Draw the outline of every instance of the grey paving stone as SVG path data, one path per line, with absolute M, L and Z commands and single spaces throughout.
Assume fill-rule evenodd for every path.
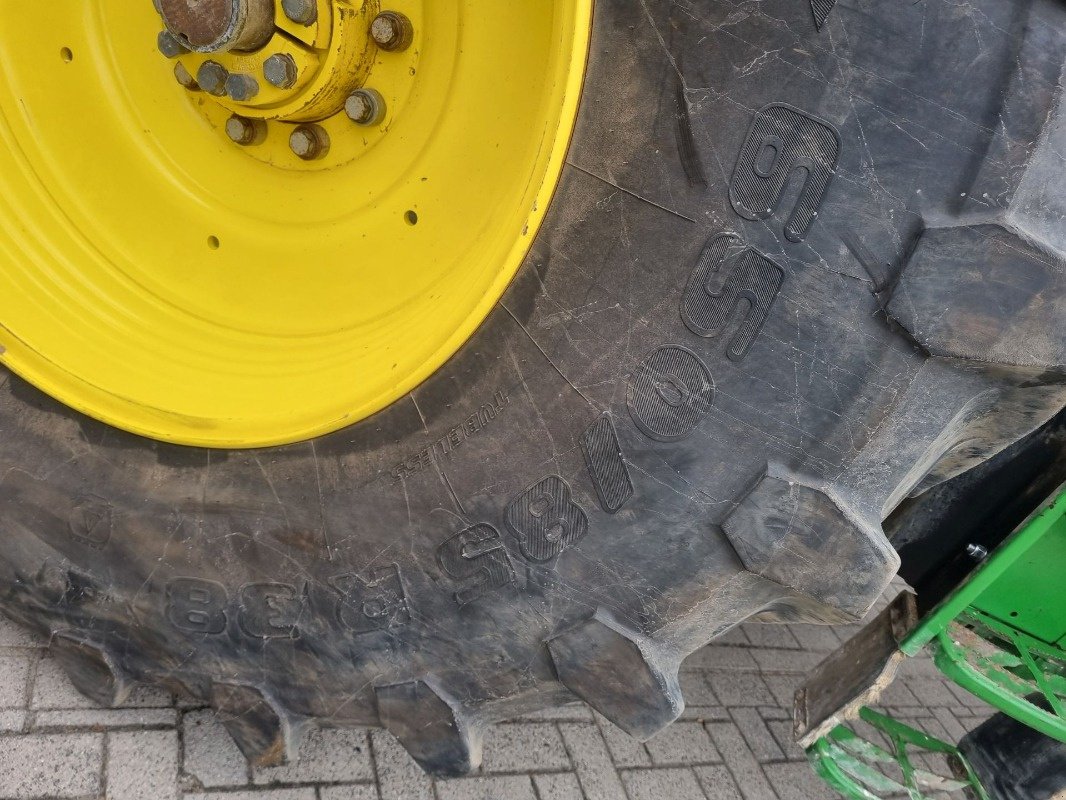
M 199 793 L 183 794 L 183 800 L 316 800 L 316 792 L 314 788 L 303 788 L 297 789 L 291 788 L 289 789 L 259 790 L 227 792 Z
M 578 778 L 587 800 L 618 800 L 624 796 L 622 785 L 612 763 L 606 744 L 598 726 L 592 723 L 566 723 L 559 726 L 576 769 Z
M 326 782 L 353 782 L 372 781 L 374 777 L 371 763 L 367 731 L 363 729 L 341 728 L 312 730 L 306 736 L 300 749 L 298 758 L 285 766 L 253 770 L 253 781 L 257 784 L 268 784 L 272 783 L 291 784 Z
M 490 773 L 505 772 L 544 772 L 568 770 L 572 767 L 557 727 L 550 723 L 498 724 L 490 729 L 485 741 L 483 766 L 485 771 Z
M 809 651 L 829 653 L 839 648 L 843 643 L 831 626 L 812 624 L 804 624 L 796 623 L 788 626 L 791 633 L 802 648 Z
M 943 708 L 935 708 L 933 711 L 934 716 L 944 727 L 949 737 L 949 741 L 956 744 L 968 731 L 953 714 L 951 709 Z
M 177 721 L 177 712 L 173 709 L 123 709 L 81 709 L 40 711 L 35 715 L 34 729 L 41 730 L 64 728 L 101 728 L 174 726 Z
M 939 678 L 912 678 L 905 681 L 906 686 L 922 704 L 927 707 L 941 706 L 950 707 L 958 705 L 958 700 L 948 687 L 947 682 Z
M 794 715 L 791 703 L 788 708 L 777 706 L 762 706 L 757 709 L 764 720 L 768 720 L 772 719 L 779 720 L 792 720 Z
M 750 623 L 742 626 L 745 634 L 754 647 L 765 648 L 799 649 L 800 645 L 789 629 L 788 625 L 761 623 Z
M 319 800 L 379 800 L 379 795 L 376 787 L 371 784 L 362 784 L 358 785 L 324 786 L 319 788 Z
M 576 776 L 572 773 L 562 773 L 560 774 L 541 774 L 533 776 L 533 781 L 540 800 L 585 800 Z
M 632 768 L 652 765 L 651 757 L 644 744 L 628 734 L 597 713 L 596 719 L 615 766 Z
M 776 699 L 760 676 L 756 674 L 742 673 L 723 671 L 716 671 L 708 673 L 708 682 L 725 707 L 777 705 Z
M 695 722 L 676 722 L 650 739 L 645 745 L 655 765 L 694 765 L 720 762 L 721 758 L 704 726 Z
M 826 657 L 826 653 L 791 650 L 759 648 L 751 651 L 760 671 L 766 673 L 806 675 L 810 672 Z
M 686 705 L 699 706 L 716 706 L 721 705 L 706 679 L 704 670 L 682 670 L 679 675 L 679 682 Z
M 990 710 L 990 707 L 980 698 L 958 685 L 952 682 L 947 682 L 947 687 L 963 706 L 972 709 Z
M 713 640 L 712 646 L 719 646 L 728 645 L 742 647 L 747 647 L 751 644 L 744 632 L 743 626 L 736 626 Z
M 36 734 L 0 737 L 0 798 L 71 798 L 97 795 L 102 791 L 101 781 L 104 747 L 103 733 L 45 735 Z
M 43 646 L 44 642 L 30 631 L 4 616 L 0 615 L 0 647 L 17 647 L 38 648 Z
M 499 776 L 484 778 L 468 778 L 436 782 L 439 800 L 537 800 L 531 778 L 527 776 Z
M 126 709 L 135 708 L 170 708 L 176 705 L 175 698 L 168 692 L 159 687 L 143 685 L 136 685 L 127 699 L 119 706 Z
M 804 677 L 792 675 L 762 675 L 762 679 L 764 683 L 770 690 L 778 706 L 782 708 L 789 709 L 793 708 L 795 692 L 802 682 Z
M 729 670 L 752 672 L 758 671 L 758 665 L 754 658 L 752 649 L 732 646 L 724 646 L 716 643 L 703 648 L 689 656 L 683 663 L 683 667 L 687 669 Z
M 746 800 L 777 800 L 761 769 L 738 728 L 733 723 L 711 723 L 706 726 L 717 748 Z
M 9 732 L 20 731 L 25 727 L 28 715 L 26 711 L 21 709 L 10 709 L 8 710 L 0 710 L 0 732 Z
M 185 712 L 183 719 L 183 730 L 184 752 L 183 771 L 198 781 L 204 788 L 230 787 L 244 785 L 249 782 L 247 761 L 212 711 Z
M 432 781 L 391 734 L 383 730 L 372 730 L 370 735 L 382 800 L 434 800 Z
M 923 719 L 920 725 L 914 726 L 932 736 L 946 742 L 953 744 L 957 743 L 944 725 L 936 718 Z
M 784 759 L 784 753 L 771 734 L 758 710 L 753 708 L 736 708 L 731 711 L 732 717 L 756 759 L 762 762 L 766 762 Z
M 579 702 L 568 704 L 558 708 L 544 710 L 531 714 L 519 717 L 514 721 L 523 722 L 552 722 L 593 721 L 593 712 L 586 704 Z
M 76 709 L 97 708 L 95 704 L 77 691 L 53 658 L 44 656 L 38 663 L 34 682 L 31 709 Z
M 945 680 L 943 675 L 932 660 L 928 655 L 924 654 L 916 657 L 907 658 L 900 664 L 898 674 L 905 679 L 925 677 Z
M 784 754 L 786 759 L 790 761 L 806 761 L 806 755 L 802 749 L 795 741 L 793 733 L 793 722 L 785 720 L 769 720 L 766 724 L 778 746 Z
M 700 722 L 715 721 L 729 721 L 731 718 L 727 709 L 722 706 L 686 706 L 678 720 L 684 721 L 696 721 Z
M 694 771 L 707 800 L 744 800 L 734 780 L 727 767 L 723 766 L 706 766 L 696 768 Z
M 801 763 L 766 765 L 765 772 L 778 796 L 779 800 L 838 800 L 839 795 L 828 787 L 814 772 L 808 764 Z
M 904 681 L 896 679 L 892 681 L 882 692 L 878 701 L 878 705 L 898 707 L 917 707 L 923 705 L 921 701 L 908 689 Z
M 21 654 L 0 655 L 0 709 L 19 708 L 26 708 L 30 677 L 33 658 L 29 653 Z
M 114 732 L 107 735 L 107 800 L 175 800 L 178 796 L 178 739 L 176 731 L 139 731 L 135 732 Z
M 693 771 L 688 768 L 670 768 L 668 769 L 659 769 L 624 771 L 621 776 L 630 800 L 693 800 L 706 800 Z

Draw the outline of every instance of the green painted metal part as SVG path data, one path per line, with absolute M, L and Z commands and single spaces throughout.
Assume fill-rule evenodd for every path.
M 937 667 L 949 678 L 990 705 L 1050 737 L 1066 743 L 1066 595 L 1063 574 L 1066 563 L 1066 492 L 1061 493 L 1017 530 L 950 595 L 929 613 L 899 645 L 906 656 L 915 656 L 928 645 Z M 858 716 L 890 743 L 888 747 L 873 744 L 842 724 L 808 748 L 807 755 L 819 776 L 848 799 L 869 800 L 903 795 L 913 800 L 967 789 L 980 800 L 989 798 L 964 756 L 956 748 L 864 707 Z M 954 776 L 950 780 L 915 767 L 908 751 L 917 749 L 940 754 L 952 760 Z
M 908 655 L 915 655 L 928 644 L 936 664 L 944 674 L 985 702 L 1044 734 L 1066 743 L 1066 593 L 1063 589 L 1063 571 L 1066 566 L 1066 492 L 1061 494 L 1004 542 L 972 575 L 913 630 L 899 647 Z
M 988 800 L 988 796 L 966 758 L 957 748 L 867 708 L 862 708 L 859 714 L 860 719 L 879 733 L 884 743 L 875 743 L 843 725 L 839 726 L 808 749 L 807 754 L 817 774 L 833 788 L 846 797 L 856 800 L 877 800 L 904 795 L 912 800 L 931 800 L 946 793 L 968 790 L 979 800 Z M 915 763 L 923 755 L 942 756 L 953 775 L 945 776 Z
M 1064 644 L 1063 635 L 1066 631 L 1066 592 L 1062 591 L 1062 571 L 1066 561 L 1066 491 L 1064 491 L 998 547 L 992 555 L 971 574 L 969 578 L 925 618 L 901 644 L 901 650 L 908 656 L 916 655 L 970 607 L 979 609 L 1009 625 L 1051 645 Z

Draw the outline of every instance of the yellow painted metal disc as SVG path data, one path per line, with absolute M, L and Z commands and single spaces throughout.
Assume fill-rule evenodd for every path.
M 287 144 L 293 125 L 272 120 L 268 101 L 256 114 L 269 126 L 266 140 L 244 148 L 227 139 L 225 124 L 233 110 L 204 92 L 183 89 L 155 43 L 162 25 L 149 0 L 85 0 L 75 3 L 9 3 L 0 12 L 0 339 L 5 365 L 58 400 L 115 426 L 160 440 L 214 447 L 255 447 L 301 440 L 355 423 L 398 400 L 429 376 L 467 340 L 500 298 L 531 245 L 558 181 L 576 114 L 587 53 L 592 0 L 397 0 L 389 3 L 324 0 L 330 19 L 387 9 L 404 13 L 414 24 L 415 42 L 403 53 L 372 50 L 365 82 L 385 99 L 389 113 L 380 125 L 362 129 L 340 113 L 320 122 L 331 140 L 328 155 L 307 163 L 295 157 Z M 325 65 L 332 55 L 310 40 L 300 56 Z M 248 70 L 262 69 L 255 56 L 247 55 Z

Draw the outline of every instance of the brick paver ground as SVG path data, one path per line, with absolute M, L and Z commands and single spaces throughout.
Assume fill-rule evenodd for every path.
M 278 769 L 250 770 L 210 710 L 152 689 L 139 690 L 122 709 L 99 709 L 75 692 L 40 642 L 0 617 L 0 798 L 24 800 L 55 798 L 132 800 L 818 800 L 835 796 L 816 779 L 790 736 L 792 693 L 805 672 L 856 630 L 852 627 L 746 625 L 687 659 L 681 679 L 688 706 L 680 721 L 644 745 L 634 741 L 585 706 L 574 705 L 495 727 L 487 742 L 481 775 L 457 780 L 433 781 L 426 777 L 387 733 L 377 730 L 321 730 L 307 737 L 298 762 Z M 943 739 L 956 740 L 991 713 L 979 701 L 942 679 L 927 659 L 909 660 L 882 703 L 893 716 Z

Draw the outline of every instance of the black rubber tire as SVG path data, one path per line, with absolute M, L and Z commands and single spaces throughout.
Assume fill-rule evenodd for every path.
M 599 0 L 580 126 L 545 229 L 503 301 L 463 350 L 416 392 L 370 420 L 313 442 L 254 452 L 209 452 L 146 441 L 77 415 L 10 375 L 1 389 L 0 610 L 46 634 L 80 689 L 111 702 L 135 680 L 182 688 L 220 708 L 245 754 L 263 764 L 286 759 L 307 725 L 383 724 L 434 773 L 457 774 L 477 766 L 481 730 L 492 721 L 581 697 L 633 734 L 647 738 L 681 713 L 677 671 L 683 657 L 746 618 L 833 621 L 857 618 L 874 602 L 899 565 L 880 523 L 901 500 L 982 462 L 1066 406 L 1066 280 L 1060 76 L 1066 51 L 1066 8 L 1052 1 L 845 0 Z
M 1066 744 L 1053 739 L 1002 713 L 997 713 L 968 734 L 959 742 L 959 748 L 969 761 L 991 800 L 1054 800 L 1066 793 Z M 1031 698 L 1049 711 L 1043 698 Z

